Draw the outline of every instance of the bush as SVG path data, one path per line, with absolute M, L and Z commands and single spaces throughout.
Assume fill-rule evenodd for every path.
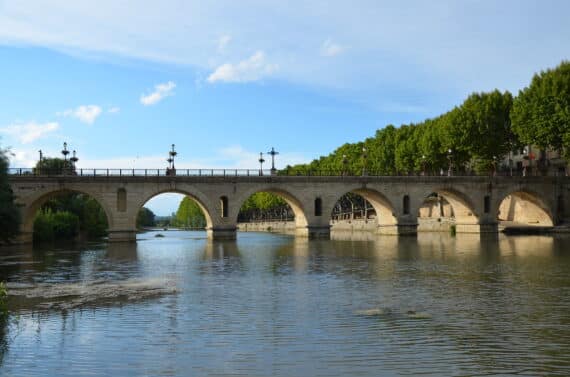
M 63 239 L 70 240 L 75 238 L 79 232 L 79 218 L 75 215 L 67 211 L 55 212 L 49 209 L 38 212 L 34 224 L 34 241 L 52 241 L 58 239 Z

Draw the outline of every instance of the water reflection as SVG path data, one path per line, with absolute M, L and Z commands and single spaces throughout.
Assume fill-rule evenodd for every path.
M 143 299 L 96 301 L 76 309 L 43 311 L 21 305 L 11 318 L 19 318 L 17 323 L 0 323 L 5 345 L 0 373 L 10 375 L 78 375 L 86 373 L 136 375 L 225 375 L 230 374 L 290 376 L 295 375 L 392 375 L 401 374 L 464 375 L 485 374 L 570 375 L 570 294 L 570 254 L 567 249 L 569 237 L 458 235 L 424 233 L 414 237 L 375 236 L 368 233 L 333 233 L 333 240 L 309 240 L 285 235 L 256 233 L 241 234 L 236 242 L 210 242 L 203 232 L 165 232 L 161 239 L 151 232 L 143 235 L 137 244 L 93 244 L 88 246 L 9 249 L 0 256 L 0 277 L 12 284 L 49 285 L 58 287 L 99 285 L 113 287 L 132 286 L 131 282 L 153 282 L 157 288 L 173 282 L 177 292 Z

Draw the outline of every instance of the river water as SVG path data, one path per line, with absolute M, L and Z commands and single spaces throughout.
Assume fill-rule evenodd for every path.
M 570 375 L 570 237 L 534 236 L 482 237 L 471 235 L 419 234 L 417 238 L 375 237 L 364 233 L 334 234 L 332 240 L 312 241 L 285 235 L 262 233 L 240 233 L 236 242 L 209 242 L 203 232 L 168 231 L 143 233 L 136 244 L 104 244 L 5 249 L 0 254 L 0 279 L 8 282 L 10 315 L 0 326 L 0 376 L 278 376 L 505 375 Z

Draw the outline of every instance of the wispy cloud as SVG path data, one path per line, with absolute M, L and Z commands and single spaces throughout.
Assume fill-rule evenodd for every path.
M 231 42 L 232 38 L 230 35 L 222 35 L 218 40 L 217 46 L 218 52 L 224 52 L 229 43 Z
M 140 100 L 141 104 L 147 106 L 154 105 L 159 102 L 166 97 L 173 95 L 173 90 L 176 86 L 175 82 L 169 81 L 168 82 L 155 85 L 155 91 L 147 95 L 141 95 Z
M 15 138 L 23 144 L 28 144 L 46 135 L 59 129 L 59 123 L 55 122 L 42 123 L 32 122 L 17 124 L 12 124 L 5 127 L 0 128 L 0 132 L 4 133 L 11 136 Z
M 333 57 L 338 55 L 344 52 L 345 48 L 342 46 L 338 44 L 333 42 L 331 39 L 326 39 L 321 46 L 320 50 L 320 54 L 323 56 L 328 57 Z
M 72 117 L 77 119 L 81 122 L 87 124 L 92 125 L 95 121 L 102 113 L 102 107 L 95 105 L 82 105 L 74 109 L 68 109 L 62 112 L 57 113 L 58 116 L 68 117 Z
M 115 106 L 116 107 L 112 107 L 107 110 L 108 113 L 115 114 L 120 112 L 120 108 Z
M 241 83 L 257 81 L 275 72 L 279 67 L 275 64 L 271 64 L 267 62 L 265 54 L 263 51 L 258 51 L 250 57 L 236 64 L 226 63 L 216 68 L 214 72 L 209 75 L 207 81 L 211 83 L 219 82 L 236 83 Z

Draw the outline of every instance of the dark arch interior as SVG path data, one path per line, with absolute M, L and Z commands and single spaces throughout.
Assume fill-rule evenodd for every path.
M 293 222 L 296 220 L 295 211 L 292 206 L 290 200 L 280 193 L 272 191 L 261 191 L 253 194 L 243 203 L 238 213 L 238 223 L 250 223 L 273 222 Z
M 31 207 L 24 225 L 32 230 L 34 242 L 81 240 L 93 239 L 106 236 L 109 226 L 108 215 L 96 199 L 85 193 L 65 190 L 51 193 L 41 198 Z
M 361 220 L 372 220 L 376 219 L 377 215 L 376 211 L 370 202 L 363 197 L 364 196 L 350 192 L 342 196 L 341 196 L 334 206 L 331 214 L 331 218 L 333 225 L 339 221 L 346 220 L 344 221 Z

